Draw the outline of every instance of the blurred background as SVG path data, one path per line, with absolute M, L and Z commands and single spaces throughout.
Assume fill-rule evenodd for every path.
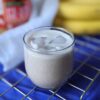
M 100 1 L 98 0 L 60 0 L 60 3 L 58 12 L 54 22 L 54 25 L 57 26 L 63 27 L 68 30 L 77 35 L 95 35 L 100 34 Z
M 100 0 L 0 0 L 0 100 L 100 100 L 100 45 Z M 24 33 L 34 28 L 46 26 L 52 26 L 50 25 L 55 26 L 62 27 L 71 32 L 75 35 L 75 39 L 76 39 L 75 43 L 74 52 L 74 68 L 72 77 L 68 80 L 64 86 L 56 90 L 57 91 L 51 90 L 47 90 L 41 89 L 35 86 L 28 77 L 26 73 L 24 65 L 23 50 L 23 44 L 22 40 Z M 59 2 L 59 6 L 58 8 L 58 4 Z

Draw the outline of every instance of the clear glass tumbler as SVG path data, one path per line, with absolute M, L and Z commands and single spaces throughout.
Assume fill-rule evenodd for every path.
M 30 31 L 26 34 L 25 33 L 24 40 L 24 49 L 25 61 L 25 65 L 26 71 L 29 77 L 35 85 L 42 88 L 51 89 L 55 89 L 57 88 L 64 83 L 68 79 L 69 75 L 71 75 L 73 68 L 73 52 L 74 44 L 75 40 L 73 34 L 72 34 L 64 29 L 63 28 L 51 27 L 44 27 L 40 28 L 34 29 Z

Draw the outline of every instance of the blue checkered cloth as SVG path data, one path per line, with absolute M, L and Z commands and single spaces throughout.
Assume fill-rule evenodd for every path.
M 35 86 L 27 76 L 24 68 L 24 64 L 23 63 L 16 68 L 9 71 L 5 73 L 2 72 L 2 65 L 0 65 L 0 100 L 81 100 L 100 100 L 100 91 L 99 93 L 100 87 L 100 36 L 96 36 L 92 37 L 88 36 L 84 36 L 82 37 L 76 37 L 76 42 L 74 52 L 74 72 L 73 70 L 74 75 L 66 82 L 66 84 L 57 91 L 47 90 L 41 89 Z

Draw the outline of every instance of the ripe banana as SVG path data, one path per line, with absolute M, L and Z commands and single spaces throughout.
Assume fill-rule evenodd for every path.
M 100 33 L 100 20 L 96 21 L 78 21 L 70 20 L 66 20 L 65 22 L 64 20 L 63 27 L 65 28 L 72 32 L 80 35 L 83 34 L 91 34 Z
M 90 19 L 88 20 L 93 19 L 100 19 L 100 4 L 83 4 L 69 3 L 61 2 L 59 9 L 59 15 L 60 15 L 67 19 Z
M 76 3 L 80 3 L 91 4 L 98 4 L 99 3 L 100 5 L 100 0 L 64 0 L 64 1 Z

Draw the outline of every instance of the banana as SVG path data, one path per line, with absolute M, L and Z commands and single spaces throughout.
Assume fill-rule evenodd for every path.
M 100 5 L 100 0 L 62 0 L 64 1 L 76 3 L 80 3 L 91 4 L 98 4 L 99 3 Z
M 89 4 L 83 4 L 69 3 L 61 2 L 59 9 L 59 15 L 62 16 L 67 19 L 90 19 L 88 20 L 93 19 L 100 19 L 100 4 L 91 4 L 93 5 Z
M 79 21 L 75 20 L 77 21 L 73 20 L 66 20 L 65 22 L 64 20 L 63 27 L 65 28 L 72 32 L 80 35 L 83 34 L 95 34 L 100 33 L 100 20 L 94 21 L 96 20 L 92 21 L 94 20 L 90 21 Z

